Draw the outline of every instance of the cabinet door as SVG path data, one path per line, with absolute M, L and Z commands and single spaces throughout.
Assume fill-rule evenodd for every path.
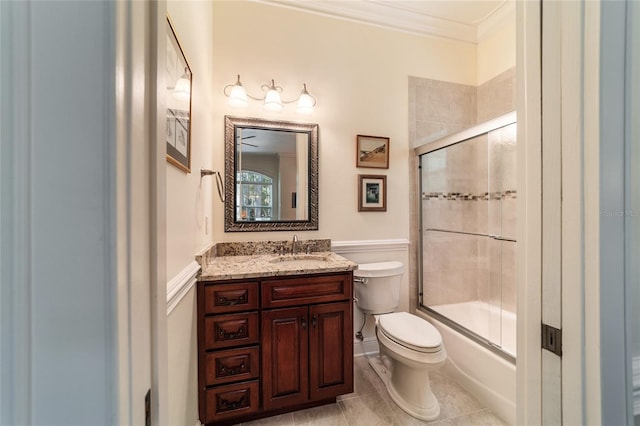
M 342 394 L 353 392 L 353 359 L 352 320 L 352 301 L 317 305 L 310 307 L 309 348 L 310 356 L 310 399 L 319 400 L 335 397 Z
M 263 395 L 264 409 L 267 410 L 290 406 L 308 401 L 308 308 L 304 307 L 282 309 L 262 311 L 262 333 Z

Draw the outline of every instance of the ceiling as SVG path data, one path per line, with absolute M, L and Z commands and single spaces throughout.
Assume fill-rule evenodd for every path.
M 513 18 L 515 9 L 514 0 L 256 0 L 261 2 L 344 19 L 361 22 L 426 36 L 438 36 L 477 44 L 493 26 L 501 23 L 503 19 Z

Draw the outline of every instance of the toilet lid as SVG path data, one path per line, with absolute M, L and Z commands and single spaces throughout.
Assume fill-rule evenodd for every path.
M 423 352 L 432 352 L 439 349 L 442 344 L 442 337 L 435 327 L 425 320 L 409 313 L 405 312 L 398 312 L 394 313 L 381 315 L 378 320 L 378 325 L 380 329 L 387 337 L 408 348 Z

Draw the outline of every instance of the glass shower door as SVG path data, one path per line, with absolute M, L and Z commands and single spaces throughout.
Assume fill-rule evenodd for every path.
M 491 328 L 493 332 L 492 341 L 498 345 L 506 352 L 514 356 L 516 352 L 516 237 L 517 185 L 516 160 L 516 123 L 488 132 L 488 180 L 489 184 L 488 221 L 490 244 L 490 313 Z
M 489 131 L 420 155 L 422 257 L 421 304 L 437 317 L 473 337 L 505 352 L 511 357 L 515 357 L 515 293 L 516 284 L 515 263 L 516 184 L 515 128 L 515 124 Z

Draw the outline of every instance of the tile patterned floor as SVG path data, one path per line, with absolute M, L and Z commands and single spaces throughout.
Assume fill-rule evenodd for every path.
M 366 357 L 356 357 L 354 364 L 355 383 L 353 393 L 339 397 L 337 403 L 245 423 L 241 426 L 298 426 L 303 425 L 326 426 L 413 426 L 429 424 L 435 426 L 501 426 L 505 424 L 468 392 L 440 371 L 430 373 L 432 389 L 441 404 L 441 412 L 438 418 L 430 422 L 421 421 L 410 416 L 400 409 L 390 398 L 382 382 L 368 363 Z

